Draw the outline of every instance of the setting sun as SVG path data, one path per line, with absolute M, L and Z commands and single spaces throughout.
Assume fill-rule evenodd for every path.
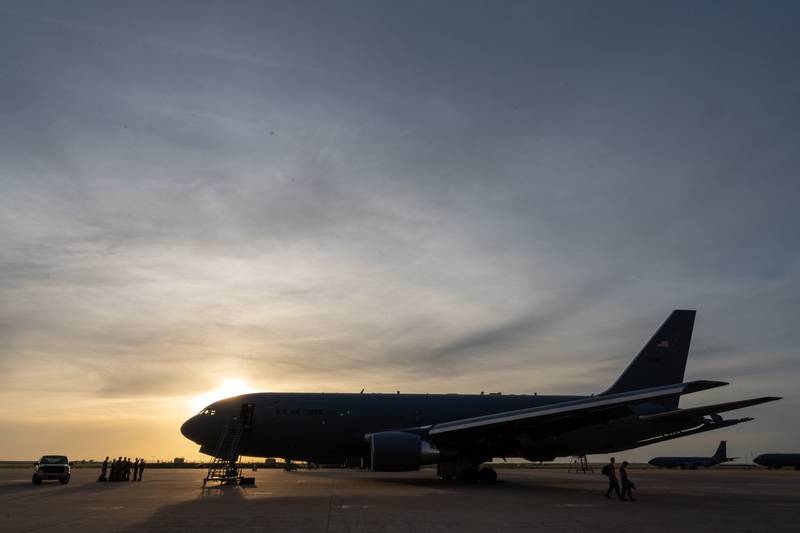
M 249 386 L 244 380 L 238 379 L 225 379 L 217 389 L 196 396 L 191 399 L 191 409 L 193 413 L 197 413 L 212 402 L 229 397 L 252 392 L 256 392 L 256 390 Z

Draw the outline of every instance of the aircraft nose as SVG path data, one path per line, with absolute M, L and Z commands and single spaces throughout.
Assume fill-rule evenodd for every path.
M 199 443 L 198 427 L 197 421 L 195 416 L 185 421 L 182 425 L 180 429 L 181 433 L 188 439 L 194 442 Z

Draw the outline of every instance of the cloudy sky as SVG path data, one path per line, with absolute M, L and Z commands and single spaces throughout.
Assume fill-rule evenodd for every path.
M 800 6 L 795 2 L 130 2 L 3 2 L 0 11 L 0 459 L 26 459 L 53 450 L 81 458 L 124 454 L 150 457 L 197 456 L 196 448 L 177 432 L 203 395 L 230 379 L 267 391 L 342 391 L 595 393 L 608 386 L 673 308 L 699 309 L 687 378 L 730 380 L 733 386 L 682 400 L 686 406 L 776 393 L 786 400 L 746 410 L 755 422 L 630 453 L 634 460 L 668 452 L 712 452 L 718 439 L 727 437 L 732 455 L 799 449 L 800 278 Z

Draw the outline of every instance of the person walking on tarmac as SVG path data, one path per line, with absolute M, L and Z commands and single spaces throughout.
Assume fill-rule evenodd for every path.
M 621 494 L 616 472 L 615 461 L 615 457 L 610 457 L 610 463 L 604 466 L 602 470 L 603 475 L 606 475 L 609 479 L 609 486 L 607 491 L 604 496 L 610 500 L 612 491 L 616 492 L 616 494 L 619 499 L 623 499 Z
M 138 471 L 138 477 L 137 481 L 141 481 L 142 479 L 142 473 L 144 469 L 145 465 L 145 461 L 142 457 L 139 462 Z
M 115 458 L 112 462 L 109 473 L 108 481 L 114 482 L 118 480 L 119 463 Z
M 132 477 L 131 481 L 136 481 L 137 479 L 138 466 L 139 462 L 139 458 L 135 458 L 135 459 L 132 466 Z
M 108 455 L 103 462 L 101 468 L 101 474 L 99 478 L 98 477 L 98 482 L 103 482 L 107 481 L 108 466 L 108 462 L 109 458 Z
M 625 500 L 626 498 L 633 502 L 637 500 L 632 496 L 632 489 L 635 489 L 635 486 L 631 480 L 629 479 L 627 471 L 628 463 L 627 461 L 623 461 L 619 471 L 622 490 L 621 499 Z

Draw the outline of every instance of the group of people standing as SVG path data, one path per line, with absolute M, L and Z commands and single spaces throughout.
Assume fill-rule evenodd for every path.
M 621 500 L 626 501 L 636 501 L 631 490 L 636 488 L 633 482 L 629 479 L 627 469 L 628 465 L 628 461 L 623 461 L 618 470 L 615 463 L 615 458 L 611 456 L 609 464 L 603 466 L 602 473 L 609 478 L 609 487 L 604 496 L 610 500 L 612 492 L 616 492 L 617 497 Z M 620 480 L 621 482 L 621 491 L 620 488 Z
M 145 467 L 145 460 L 142 458 L 137 458 L 132 462 L 127 456 L 112 460 L 109 470 L 109 457 L 107 456 L 103 462 L 101 468 L 101 473 L 98 482 L 107 481 L 141 481 L 143 471 Z

